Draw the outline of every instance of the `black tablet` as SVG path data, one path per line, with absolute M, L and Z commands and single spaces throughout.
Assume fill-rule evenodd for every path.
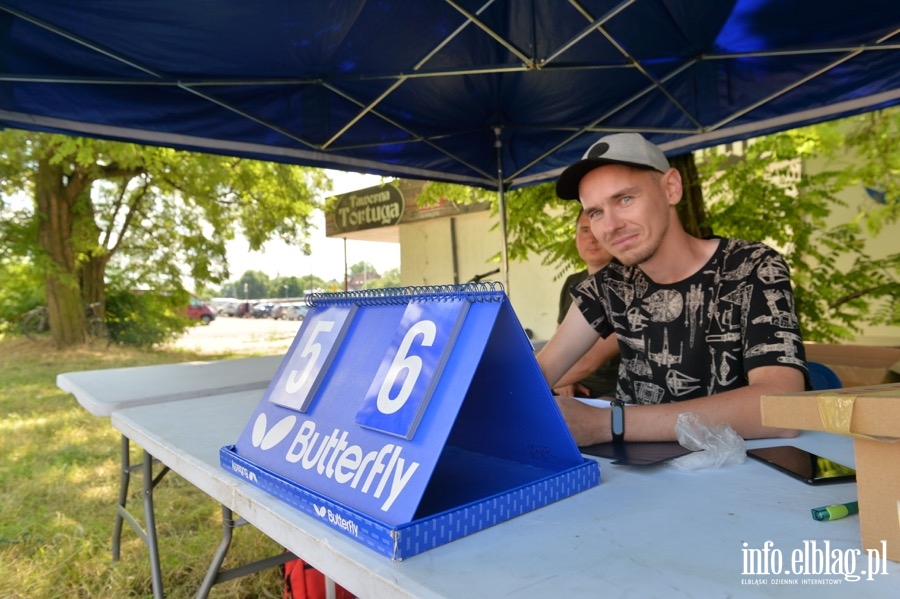
M 618 465 L 639 466 L 651 466 L 691 453 L 691 450 L 685 448 L 676 442 L 626 442 L 619 444 L 609 442 L 578 448 L 582 454 L 615 460 L 611 463 Z
M 856 482 L 856 473 L 854 469 L 828 459 L 793 446 L 784 445 L 747 450 L 747 456 L 763 462 L 787 474 L 812 485 L 851 482 Z

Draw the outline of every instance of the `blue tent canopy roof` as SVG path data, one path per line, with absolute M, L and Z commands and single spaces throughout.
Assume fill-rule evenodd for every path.
M 640 131 L 672 154 L 900 103 L 900 2 L 881 0 L 735 0 L 333 0 L 329 1 L 219 0 L 213 3 L 178 0 L 0 0 L 0 125 L 95 136 L 338 169 L 455 182 L 489 188 L 520 186 L 554 178 L 601 134 L 611 131 Z

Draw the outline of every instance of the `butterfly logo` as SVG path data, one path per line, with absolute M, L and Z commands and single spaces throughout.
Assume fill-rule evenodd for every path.
M 313 503 L 313 508 L 315 512 L 319 517 L 323 518 L 326 516 L 327 510 L 325 506 L 318 506 L 314 504 Z
M 270 449 L 282 441 L 291 431 L 296 423 L 297 417 L 293 415 L 286 417 L 267 430 L 267 418 L 265 413 L 260 413 L 257 418 L 252 429 L 251 440 L 253 446 L 265 450 Z

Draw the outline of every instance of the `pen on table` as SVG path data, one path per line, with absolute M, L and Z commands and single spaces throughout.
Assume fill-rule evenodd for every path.
M 849 515 L 858 513 L 858 502 L 854 501 L 848 503 L 825 506 L 817 508 L 811 508 L 812 516 L 815 520 L 824 521 L 834 520 L 843 518 Z

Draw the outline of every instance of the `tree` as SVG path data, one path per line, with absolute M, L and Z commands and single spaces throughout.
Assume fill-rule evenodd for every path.
M 288 298 L 296 298 L 304 295 L 304 290 L 303 286 L 307 279 L 306 277 L 288 276 L 290 277 L 278 277 L 273 280 L 270 288 L 269 297 Z
M 237 295 L 235 297 L 242 299 L 248 299 L 257 300 L 270 297 L 270 291 L 272 284 L 270 277 L 265 273 L 261 271 L 250 270 L 245 272 L 236 282 Z
M 316 275 L 310 274 L 299 278 L 301 284 L 300 288 L 302 296 L 308 294 L 325 289 L 330 287 L 326 281 Z
M 889 113 L 876 112 L 763 137 L 746 144 L 744 156 L 707 152 L 700 167 L 706 188 L 709 223 L 716 234 L 761 239 L 779 249 L 792 269 L 796 303 L 805 339 L 833 342 L 854 337 L 861 323 L 900 323 L 897 299 L 900 295 L 900 253 L 874 259 L 865 252 L 865 230 L 876 235 L 886 223 L 897 222 L 897 159 L 879 159 L 886 138 L 900 143 L 900 110 Z M 827 218 L 835 207 L 844 203 L 836 194 L 854 183 L 894 190 L 883 206 L 860 211 L 852 221 L 829 226 Z M 811 174 L 802 165 L 816 158 L 832 168 Z
M 352 279 L 352 277 L 358 275 L 366 275 L 377 274 L 377 269 L 372 265 L 364 261 L 361 261 L 349 267 L 349 275 Z
M 400 286 L 400 269 L 396 268 L 387 270 L 380 278 L 368 281 L 368 288 L 375 289 L 395 288 Z
M 54 340 L 60 347 L 84 342 L 83 304 L 104 300 L 106 271 L 113 263 L 133 286 L 181 289 L 183 278 L 192 277 L 197 284 L 220 282 L 228 277 L 224 243 L 235 237 L 238 226 L 254 251 L 274 237 L 301 244 L 308 253 L 305 241 L 311 228 L 310 214 L 319 204 L 318 197 L 331 186 L 322 170 L 108 141 L 11 130 L 0 132 L 0 190 L 6 194 L 25 193 L 33 199 L 33 209 L 19 213 L 17 221 L 3 223 L 0 241 L 18 244 L 18 251 L 31 255 L 34 266 L 42 273 Z
M 235 280 L 224 283 L 218 293 L 210 293 L 206 295 L 214 295 L 244 299 L 244 284 L 247 283 L 247 296 L 252 299 L 271 298 L 299 298 L 316 291 L 327 289 L 331 290 L 332 286 L 319 277 L 314 275 L 277 277 L 271 280 L 265 273 L 258 271 L 248 271 Z

